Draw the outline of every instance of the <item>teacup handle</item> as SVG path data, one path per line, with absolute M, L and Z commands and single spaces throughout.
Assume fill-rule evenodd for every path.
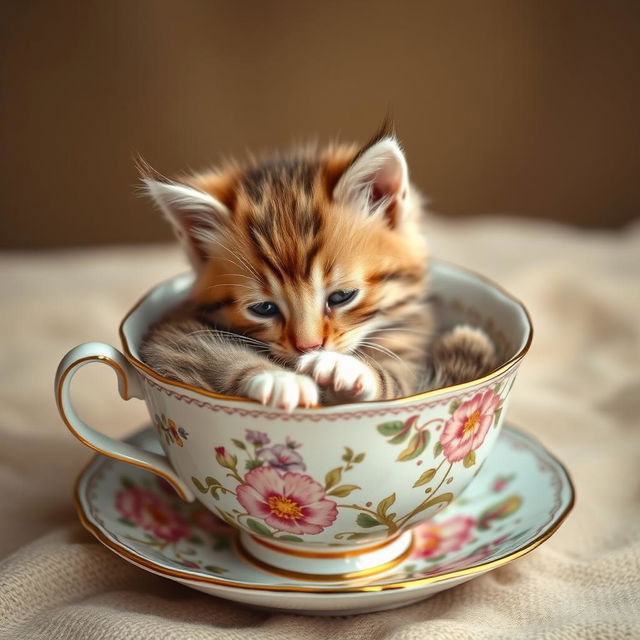
M 72 379 L 78 369 L 87 364 L 95 362 L 109 365 L 117 374 L 119 392 L 124 401 L 133 398 L 144 399 L 141 389 L 139 374 L 120 351 L 109 345 L 102 343 L 93 342 L 79 345 L 69 351 L 61 361 L 56 372 L 55 383 L 56 402 L 62 419 L 74 436 L 91 449 L 110 457 L 151 471 L 162 477 L 170 483 L 183 500 L 192 501 L 196 498 L 192 492 L 171 467 L 166 456 L 153 453 L 128 443 L 114 439 L 95 430 L 82 421 L 75 411 L 70 396 L 70 387 Z

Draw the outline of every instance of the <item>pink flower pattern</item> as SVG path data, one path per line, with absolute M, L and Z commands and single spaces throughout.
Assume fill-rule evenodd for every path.
M 227 534 L 232 530 L 231 526 L 207 509 L 203 508 L 200 508 L 191 515 L 194 524 L 209 533 L 216 534 Z
M 206 477 L 206 484 L 194 478 L 194 484 L 201 493 L 210 493 L 218 500 L 220 491 L 234 494 L 238 503 L 247 511 L 243 514 L 231 515 L 241 527 L 257 531 L 261 525 L 242 519 L 248 516 L 256 518 L 275 531 L 301 535 L 317 535 L 337 520 L 338 504 L 327 498 L 326 492 L 332 487 L 332 495 L 344 496 L 361 487 L 351 484 L 337 486 L 343 472 L 353 468 L 352 462 L 362 462 L 364 453 L 354 457 L 354 451 L 346 446 L 342 460 L 348 463 L 331 471 L 325 487 L 307 474 L 304 459 L 297 450 L 301 445 L 286 435 L 285 444 L 272 444 L 267 432 L 245 429 L 245 442 L 253 446 L 254 453 L 240 440 L 231 440 L 236 448 L 245 453 L 233 454 L 223 446 L 213 447 L 217 464 L 230 471 L 226 475 L 239 483 L 233 492 L 213 477 Z M 391 421 L 378 426 L 378 431 L 389 438 L 391 444 L 400 444 L 409 437 L 407 430 L 417 429 L 396 460 L 404 461 L 416 459 L 425 449 L 429 434 L 425 427 L 429 424 L 440 422 L 442 430 L 434 455 L 438 456 L 442 452 L 451 465 L 437 487 L 442 486 L 455 462 L 463 461 L 466 468 L 475 464 L 475 455 L 469 455 L 482 445 L 491 426 L 501 402 L 496 388 L 477 393 L 470 399 L 462 403 L 456 402 L 449 417 L 433 419 L 421 427 L 415 427 L 420 417 L 414 414 L 404 424 L 397 421 Z M 452 519 L 441 525 L 422 527 L 417 554 L 424 558 L 437 557 L 458 549 L 469 540 L 474 523 L 463 519 Z M 243 476 L 238 467 L 238 457 L 248 457 L 243 464 L 249 471 Z M 361 517 L 356 523 L 362 527 L 373 526 Z M 398 523 L 378 522 L 389 527 Z
M 455 558 L 441 564 L 437 564 L 429 571 L 425 572 L 425 575 L 438 575 L 467 568 L 475 565 L 489 557 L 491 553 L 490 549 L 486 546 L 463 557 Z
M 288 471 L 281 476 L 273 467 L 259 467 L 248 472 L 244 479 L 244 483 L 238 486 L 236 492 L 237 499 L 250 515 L 263 519 L 266 524 L 277 530 L 297 534 L 317 534 L 333 523 L 337 516 L 336 503 L 325 499 L 325 489 L 309 476 Z
M 283 471 L 297 471 L 301 472 L 307 469 L 300 454 L 285 445 L 278 444 L 271 447 L 267 447 L 260 449 L 257 453 L 258 457 L 263 460 L 272 467 L 276 468 Z
M 121 490 L 116 494 L 114 507 L 124 518 L 161 539 L 171 542 L 175 542 L 189 536 L 190 532 L 189 527 L 180 514 L 172 509 L 161 497 L 139 486 L 133 486 Z
M 453 551 L 459 550 L 472 539 L 475 522 L 473 518 L 461 516 L 455 516 L 439 524 L 433 524 L 427 523 L 415 528 L 415 545 L 412 557 L 419 558 L 435 558 Z
M 475 450 L 482 444 L 493 421 L 495 412 L 500 402 L 500 398 L 493 390 L 489 389 L 483 393 L 479 393 L 455 409 L 452 415 L 445 424 L 439 441 L 443 448 L 444 454 L 450 463 L 461 461 L 471 452 Z

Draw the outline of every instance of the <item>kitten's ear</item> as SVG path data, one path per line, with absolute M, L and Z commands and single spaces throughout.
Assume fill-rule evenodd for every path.
M 230 214 L 228 208 L 210 194 L 182 183 L 161 179 L 147 175 L 142 178 L 145 191 L 154 201 L 172 225 L 179 240 L 192 264 L 193 268 L 198 271 L 207 258 L 207 246 L 215 239 L 216 231 Z
M 401 222 L 407 203 L 409 180 L 406 159 L 394 135 L 387 135 L 375 141 L 360 151 L 354 160 L 338 181 L 333 192 L 333 199 L 369 215 L 383 215 L 391 228 L 397 227 Z

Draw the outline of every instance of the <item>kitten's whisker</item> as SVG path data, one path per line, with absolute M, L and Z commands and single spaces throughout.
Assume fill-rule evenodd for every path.
M 392 328 L 387 328 L 373 329 L 368 335 L 373 338 L 377 333 L 388 332 L 412 333 L 423 336 L 435 335 L 430 332 L 415 330 L 407 328 L 399 327 L 390 327 Z
M 223 260 L 229 262 L 233 264 L 241 269 L 243 268 L 243 265 L 236 261 L 229 258 L 226 258 L 222 256 L 216 256 L 217 259 Z
M 258 340 L 247 336 L 242 335 L 215 329 L 204 329 L 202 330 L 198 330 L 185 334 L 184 338 L 200 334 L 208 334 L 213 337 L 222 336 L 230 341 L 238 341 L 260 346 L 268 346 L 267 343 Z
M 359 351 L 358 348 L 359 347 L 355 347 L 349 350 L 351 354 L 351 355 L 365 361 L 370 364 L 375 362 L 373 359 L 363 352 Z
M 403 350 L 417 352 L 423 354 L 425 353 L 425 349 L 421 347 L 417 346 L 403 346 Z M 397 354 L 386 347 L 382 345 L 372 343 L 365 341 L 361 341 L 360 345 L 361 344 L 366 344 L 366 346 L 371 347 L 375 346 L 379 348 L 384 349 L 397 356 Z
M 331 260 L 327 266 L 326 264 L 326 271 L 329 272 L 330 272 L 335 264 L 336 260 L 337 260 L 338 254 L 334 254 Z
M 238 259 L 247 270 L 252 273 L 257 277 L 259 281 L 262 281 L 263 279 L 258 273 L 253 266 L 248 263 L 243 257 L 236 253 L 235 253 L 228 247 L 222 243 L 216 238 L 211 239 L 231 255 Z M 240 264 L 236 263 L 236 264 L 242 268 Z
M 390 350 L 380 346 L 364 341 L 360 344 L 368 348 L 378 351 L 395 359 L 413 375 L 415 375 L 415 373 L 411 367 L 401 358 L 396 354 Z
M 248 279 L 252 281 L 254 280 L 254 278 L 250 276 L 245 274 L 235 273 L 228 272 L 221 275 L 221 277 L 225 277 L 229 276 L 234 277 L 238 277 Z
M 252 290 L 257 290 L 257 287 L 252 287 L 252 286 L 234 283 L 217 283 L 219 284 L 212 285 L 208 287 L 207 286 L 207 290 L 213 289 L 219 287 L 224 287 L 222 286 L 231 287 L 229 286 L 235 287 L 239 287 L 246 288 Z
M 216 242 L 219 246 L 225 250 L 232 256 L 238 259 L 249 271 L 254 273 L 256 276 L 260 277 L 259 275 L 252 265 L 247 262 L 244 257 L 237 253 L 232 251 L 230 248 L 221 242 L 217 238 L 213 238 L 214 242 Z
M 360 344 L 361 345 L 380 352 L 390 357 L 394 358 L 400 362 L 403 362 L 399 356 L 390 350 L 385 347 L 364 341 L 361 341 Z
M 240 338 L 244 340 L 263 345 L 268 346 L 266 342 L 259 340 L 249 336 L 245 336 L 245 335 L 232 332 L 221 329 L 214 329 L 213 331 L 218 334 L 236 338 Z

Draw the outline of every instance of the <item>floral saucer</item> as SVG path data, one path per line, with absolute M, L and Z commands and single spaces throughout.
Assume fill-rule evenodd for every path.
M 335 582 L 276 574 L 258 565 L 239 547 L 235 531 L 198 503 L 184 503 L 165 481 L 145 470 L 98 455 L 80 475 L 76 489 L 76 504 L 82 524 L 111 550 L 137 566 L 209 594 L 257 607 L 317 615 L 341 615 L 382 610 L 409 604 L 466 581 L 517 558 L 537 547 L 556 531 L 573 506 L 574 489 L 564 466 L 536 441 L 510 427 L 504 428 L 488 459 L 462 497 L 432 519 L 413 528 L 413 548 L 404 561 L 387 571 L 358 580 Z M 161 451 L 154 428 L 146 427 L 129 441 L 150 450 Z

